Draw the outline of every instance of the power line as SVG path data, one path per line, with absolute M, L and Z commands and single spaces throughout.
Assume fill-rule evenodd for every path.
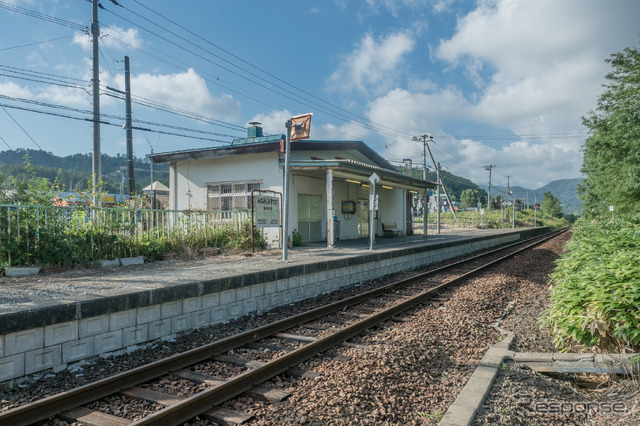
M 2 108 L 5 112 L 15 123 L 27 136 L 40 150 L 43 150 L 40 146 L 31 136 L 18 122 L 5 108 L 3 105 Z
M 49 15 L 28 9 L 9 3 L 0 0 L 0 7 L 11 11 L 23 14 L 27 16 L 43 20 L 49 22 L 68 27 L 79 31 L 88 32 L 89 28 L 85 26 L 69 21 Z
M 76 34 L 71 34 L 73 35 L 68 35 L 55 38 L 37 42 L 30 43 L 22 45 L 13 46 L 0 49 L 0 51 L 3 51 L 15 49 L 37 45 L 43 44 L 68 38 L 72 37 Z
M 397 133 L 403 133 L 388 127 L 374 122 L 367 118 L 354 113 L 323 99 L 318 97 L 311 93 L 289 82 L 284 80 L 273 74 L 259 67 L 237 55 L 208 40 L 185 27 L 166 17 L 154 10 L 136 0 L 134 2 L 158 16 L 199 39 L 236 59 L 276 80 L 289 86 L 298 91 L 349 115 L 358 119 L 387 130 Z M 153 22 L 124 6 L 118 5 L 134 14 L 152 23 Z M 252 73 L 251 74 L 264 81 L 268 81 Z M 226 60 L 225 61 L 241 69 L 242 68 Z M 181 39 L 195 45 L 195 44 L 179 36 Z M 153 23 L 162 28 L 159 24 Z
M 30 112 L 76 120 L 90 122 L 95 122 L 95 120 L 91 118 L 78 117 L 50 111 L 45 111 L 32 108 L 21 107 L 19 106 L 7 104 L 0 104 L 0 107 L 20 110 Z M 228 141 L 191 135 L 187 135 L 173 132 L 169 132 L 139 127 L 133 127 L 133 129 L 155 133 L 175 136 L 179 137 L 223 143 L 228 143 Z M 122 128 L 122 125 L 102 120 L 98 120 L 100 124 Z
M 10 149 L 8 150 L 13 150 L 5 140 L 0 135 L 0 140 L 2 140 L 2 142 Z
M 363 128 L 381 134 L 389 136 L 397 137 L 401 135 L 408 136 L 409 134 L 388 128 L 389 131 L 384 130 L 374 123 L 368 125 L 359 121 L 353 120 L 331 110 L 324 106 L 317 103 L 301 97 L 297 98 L 287 94 L 288 90 L 255 74 L 212 52 L 199 46 L 162 26 L 134 12 L 129 9 L 125 9 L 137 16 L 186 42 L 194 46 L 212 56 L 238 69 L 283 91 L 284 93 L 258 82 L 214 61 L 179 44 L 141 25 L 110 10 L 105 8 L 106 11 L 123 20 L 146 31 L 162 40 L 220 68 L 236 76 L 285 98 L 305 106 L 312 108 L 320 108 L 325 114 L 346 122 L 350 122 Z

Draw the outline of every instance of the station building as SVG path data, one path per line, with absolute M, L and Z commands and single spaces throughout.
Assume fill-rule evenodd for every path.
M 294 229 L 307 242 L 326 242 L 331 248 L 335 241 L 369 237 L 369 204 L 373 186 L 369 179 L 375 174 L 379 179 L 375 186 L 378 208 L 374 215 L 374 231 L 377 236 L 384 236 L 383 224 L 394 224 L 402 235 L 413 235 L 413 227 L 411 210 L 414 195 L 435 188 L 437 184 L 400 173 L 390 163 L 361 141 L 306 140 L 291 142 L 289 200 L 289 240 Z M 284 186 L 285 135 L 264 135 L 259 123 L 250 123 L 247 137 L 234 140 L 230 145 L 209 148 L 158 153 L 148 156 L 153 163 L 170 163 L 169 210 L 186 210 L 197 209 L 221 212 L 250 209 L 252 190 L 273 191 L 282 195 Z M 268 242 L 272 246 L 279 245 L 281 229 L 263 228 Z

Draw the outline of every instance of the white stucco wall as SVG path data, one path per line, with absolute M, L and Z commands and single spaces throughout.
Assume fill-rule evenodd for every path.
M 275 152 L 249 154 L 213 159 L 183 161 L 171 164 L 170 183 L 170 210 L 207 209 L 207 182 L 258 180 L 262 189 L 283 193 L 283 172 L 279 164 L 280 153 Z M 330 217 L 327 211 L 326 174 L 322 173 L 316 177 L 305 176 L 292 171 L 290 183 L 289 214 L 289 229 L 291 233 L 298 225 L 298 194 L 320 195 L 322 199 L 322 240 L 326 240 L 328 218 Z M 334 209 L 340 223 L 340 234 L 334 237 L 342 239 L 358 239 L 358 214 L 343 214 L 341 210 L 342 201 L 368 200 L 370 189 L 357 184 L 345 182 L 343 178 L 334 178 Z M 381 223 L 386 222 L 395 222 L 399 228 L 405 229 L 405 191 L 401 189 L 392 190 L 376 187 L 379 198 L 379 209 L 376 228 L 378 237 L 384 235 Z M 361 160 L 348 151 L 322 152 L 294 152 L 299 160 L 314 156 L 332 158 L 336 156 Z M 279 246 L 279 228 L 264 228 L 269 245 Z
M 214 159 L 183 161 L 175 164 L 176 172 L 171 174 L 171 182 L 172 194 L 177 197 L 177 204 L 175 208 L 179 210 L 192 209 L 206 209 L 207 196 L 205 182 L 259 180 L 263 188 L 278 191 L 282 191 L 282 173 L 278 165 L 278 153 L 263 153 Z

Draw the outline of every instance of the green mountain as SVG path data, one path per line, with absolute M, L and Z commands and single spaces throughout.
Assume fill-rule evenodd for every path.
M 43 177 L 52 182 L 58 182 L 62 190 L 71 190 L 75 189 L 86 190 L 91 188 L 92 162 L 92 154 L 75 154 L 70 156 L 62 157 L 41 150 L 23 149 L 0 151 L 0 176 L 13 176 L 19 179 L 28 178 L 24 166 L 25 156 L 29 156 L 29 162 L 33 167 L 38 177 Z M 102 153 L 101 160 L 102 177 L 107 186 L 106 190 L 110 193 L 120 193 L 123 173 L 126 178 L 127 168 L 127 160 L 125 155 L 110 156 Z M 148 159 L 134 157 L 134 168 L 136 189 L 139 193 L 146 186 L 150 184 L 150 163 Z M 155 164 L 153 168 L 153 181 L 159 181 L 168 186 L 169 177 L 167 164 Z
M 486 200 L 487 195 L 486 190 L 482 188 L 468 179 L 460 176 L 455 175 L 447 171 L 441 170 L 440 175 L 443 182 L 449 194 L 453 201 L 460 201 L 462 192 L 467 189 L 477 190 L 481 200 Z M 437 179 L 437 175 L 435 171 L 428 171 L 426 174 L 426 180 L 435 182 Z M 412 168 L 412 176 L 422 178 L 422 170 L 418 168 Z M 400 167 L 396 167 L 397 171 L 401 173 L 407 174 L 409 169 L 405 166 Z
M 551 192 L 554 196 L 558 198 L 562 206 L 564 215 L 571 214 L 580 215 L 582 208 L 582 201 L 577 194 L 577 187 L 583 178 L 576 178 L 574 179 L 565 179 L 553 181 L 537 189 L 528 189 L 518 186 L 514 186 L 510 187 L 512 198 L 519 198 L 523 200 L 526 207 L 527 202 L 531 205 L 536 201 L 541 202 L 544 192 Z M 492 196 L 501 195 L 506 196 L 506 187 L 502 186 L 496 186 L 492 188 Z

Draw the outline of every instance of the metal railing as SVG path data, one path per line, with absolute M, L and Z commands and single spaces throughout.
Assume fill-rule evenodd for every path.
M 177 240 L 190 238 L 196 236 L 207 241 L 211 239 L 218 228 L 222 226 L 239 231 L 242 224 L 250 220 L 250 212 L 246 210 L 224 211 L 135 209 L 115 207 L 111 208 L 98 208 L 86 206 L 56 206 L 0 204 L 0 266 L 8 266 L 35 263 L 56 264 L 55 258 L 66 254 L 76 256 L 78 261 L 83 262 L 104 258 L 105 255 L 127 252 L 137 255 L 141 243 L 157 242 L 170 238 Z

